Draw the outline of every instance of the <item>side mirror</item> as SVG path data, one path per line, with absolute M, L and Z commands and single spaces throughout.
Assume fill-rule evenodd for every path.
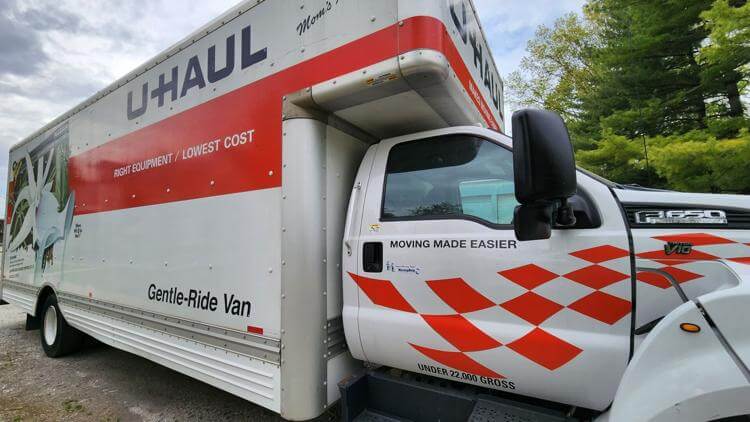
M 575 224 L 575 218 L 567 200 L 575 194 L 577 188 L 575 159 L 573 149 L 566 126 L 560 116 L 550 111 L 531 109 L 525 109 L 515 112 L 512 117 L 513 135 L 513 153 L 515 192 L 516 199 L 521 205 L 515 208 L 514 223 L 516 236 L 520 241 L 546 239 L 550 237 L 553 223 L 564 226 L 571 226 Z

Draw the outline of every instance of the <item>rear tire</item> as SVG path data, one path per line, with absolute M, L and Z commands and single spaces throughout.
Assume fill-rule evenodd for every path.
M 51 294 L 46 299 L 39 317 L 41 324 L 40 336 L 43 349 L 45 353 L 48 357 L 57 358 L 77 351 L 80 347 L 84 336 L 81 332 L 67 324 L 61 312 L 55 295 Z

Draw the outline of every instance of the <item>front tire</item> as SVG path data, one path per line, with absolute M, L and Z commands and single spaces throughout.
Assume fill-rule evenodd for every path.
M 79 349 L 83 339 L 83 335 L 81 332 L 67 324 L 61 312 L 55 295 L 49 295 L 46 299 L 40 316 L 41 324 L 40 336 L 43 349 L 45 353 L 48 357 L 57 358 L 74 352 Z

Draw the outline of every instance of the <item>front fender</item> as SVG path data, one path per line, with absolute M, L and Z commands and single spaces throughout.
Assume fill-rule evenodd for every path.
M 697 306 L 695 302 L 686 302 L 671 312 L 655 327 L 635 353 L 620 383 L 610 412 L 602 417 L 612 422 L 667 421 L 704 421 L 750 413 L 750 383 Z M 702 328 L 699 333 L 689 333 L 682 330 L 679 325 L 686 322 L 696 324 Z
M 739 286 L 729 289 L 720 290 L 703 295 L 698 300 L 714 323 L 738 360 L 744 364 L 745 370 L 750 364 L 750 330 L 748 330 L 748 309 L 750 305 L 750 260 L 742 260 L 746 263 L 726 261 L 724 263 L 735 275 L 739 282 Z M 750 370 L 745 374 L 750 378 Z

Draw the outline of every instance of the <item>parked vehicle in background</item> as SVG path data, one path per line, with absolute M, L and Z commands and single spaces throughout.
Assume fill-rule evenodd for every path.
M 609 421 L 708 420 L 750 413 L 750 337 L 741 323 L 750 292 L 750 199 L 741 196 L 684 194 L 620 186 L 576 168 L 566 127 L 557 114 L 527 109 L 513 115 L 513 141 L 504 133 L 503 86 L 470 0 L 307 1 L 302 3 L 269 0 L 244 2 L 12 148 L 10 155 L 7 224 L 0 296 L 28 312 L 28 328 L 40 327 L 43 351 L 53 358 L 75 351 L 84 333 L 112 346 L 140 355 L 296 420 L 315 418 L 341 399 L 344 420 L 386 416 L 414 420 L 462 420 L 488 415 L 544 420 L 599 417 Z

